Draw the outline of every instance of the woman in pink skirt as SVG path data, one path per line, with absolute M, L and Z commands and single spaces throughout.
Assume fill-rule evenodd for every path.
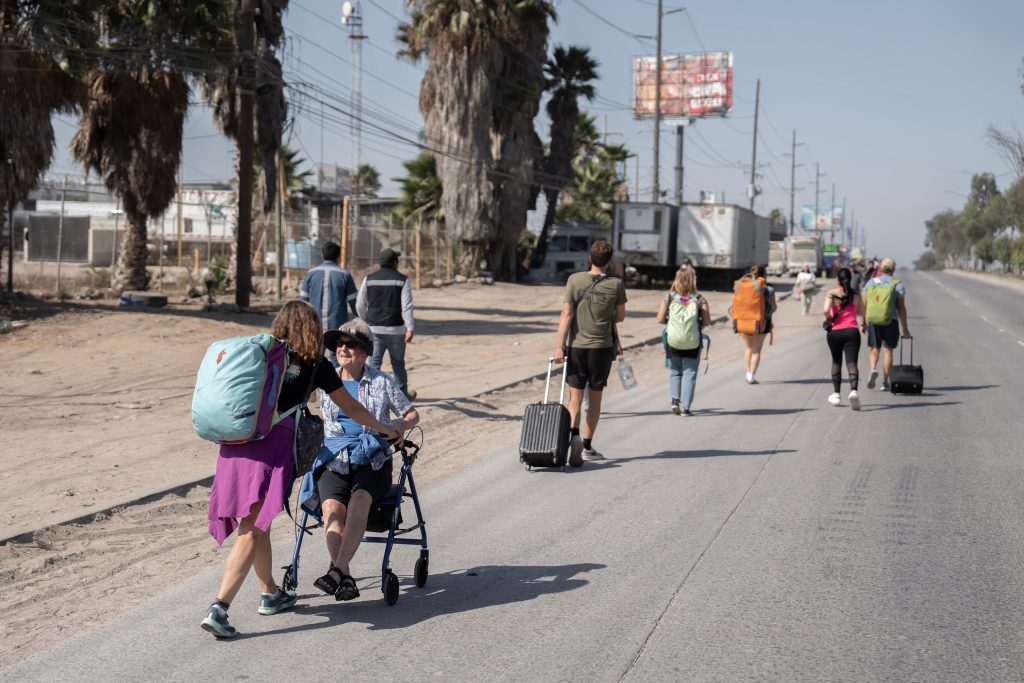
M 278 588 L 273 576 L 272 548 L 269 534 L 272 521 L 284 508 L 293 473 L 293 454 L 294 418 L 289 416 L 276 425 L 265 439 L 245 444 L 221 445 L 211 495 L 208 519 L 210 532 L 220 545 L 237 529 L 237 538 L 229 554 L 216 600 L 210 606 L 200 626 L 219 638 L 229 638 L 238 634 L 228 621 L 227 610 L 250 570 L 254 567 L 262 593 L 257 613 L 270 616 L 292 607 L 296 601 L 296 593 Z M 394 429 L 379 422 L 347 392 L 331 364 L 325 360 L 317 363 L 323 353 L 321 320 L 316 310 L 306 302 L 292 301 L 285 305 L 272 323 L 270 334 L 288 344 L 289 360 L 277 406 L 278 413 L 282 413 L 303 402 L 312 377 L 314 387 L 326 393 L 349 417 L 388 438 L 398 437 Z

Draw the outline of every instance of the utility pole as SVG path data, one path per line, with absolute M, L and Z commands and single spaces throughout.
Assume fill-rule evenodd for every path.
M 183 225 L 182 192 L 183 188 L 182 176 L 183 170 L 183 160 L 179 162 L 178 175 L 177 200 L 177 243 L 177 266 L 181 268 L 183 253 L 182 255 Z
M 65 210 L 66 191 L 67 187 L 68 175 L 64 173 L 61 194 L 61 205 L 58 228 L 57 261 L 56 288 L 56 295 L 58 300 L 61 300 L 61 275 L 63 234 Z
M 829 216 L 830 214 L 829 223 L 830 239 L 828 244 L 835 244 L 835 238 L 834 216 L 835 198 L 835 183 L 833 180 L 832 187 L 832 195 Z
M 790 191 L 790 205 L 789 228 L 789 234 L 793 235 L 795 231 L 795 189 L 795 170 L 797 166 L 795 153 L 798 145 L 796 141 L 796 131 L 794 128 L 792 138 L 792 150 L 789 156 L 791 156 L 791 180 L 789 189 Z M 783 152 L 783 156 L 787 155 Z M 798 143 L 801 145 L 805 143 Z
M 279 149 L 278 156 L 278 192 L 276 234 L 276 294 L 279 302 L 282 297 L 282 288 L 283 270 L 285 261 L 284 248 L 284 236 L 283 222 L 286 184 L 285 175 L 285 167 L 282 153 Z
M 238 34 L 238 48 L 242 58 L 240 85 L 238 145 L 238 218 L 235 304 L 240 308 L 247 308 L 250 303 L 251 271 L 251 221 L 252 217 L 254 90 L 253 46 L 254 42 L 254 0 L 241 0 L 241 25 Z
M 755 110 L 753 130 L 753 144 L 749 194 L 750 198 L 750 202 L 749 207 L 752 212 L 754 209 L 755 199 L 757 195 L 756 184 L 757 147 L 758 133 L 759 98 L 760 86 L 760 79 L 758 79 L 756 85 L 755 106 Z
M 813 228 L 817 233 L 819 230 L 817 223 L 820 209 L 819 201 L 820 193 L 820 179 L 821 175 L 820 168 L 820 164 L 816 162 L 815 167 L 816 167 L 815 174 L 815 208 L 813 222 Z
M 659 176 L 660 154 L 661 93 L 662 59 L 662 35 L 663 1 L 658 0 L 657 5 L 656 58 L 655 69 L 655 106 L 653 152 L 653 180 L 652 199 L 655 203 L 659 201 L 660 189 Z
M 351 155 L 352 193 L 357 200 L 363 194 L 358 173 L 361 161 L 362 71 L 362 42 L 369 37 L 364 34 L 360 3 L 346 1 L 342 7 L 342 24 L 348 28 L 351 43 L 353 70 L 352 71 L 353 113 L 350 130 L 352 139 Z M 359 220 L 359 201 L 354 201 L 352 205 L 353 222 L 357 225 Z

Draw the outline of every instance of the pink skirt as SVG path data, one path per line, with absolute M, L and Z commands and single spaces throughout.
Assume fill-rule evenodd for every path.
M 255 521 L 255 527 L 265 532 L 269 530 L 272 522 L 287 504 L 287 495 L 293 477 L 293 457 L 294 419 L 289 417 L 273 427 L 265 439 L 249 443 L 234 445 L 221 445 L 211 492 L 208 515 L 208 530 L 220 546 L 239 525 L 238 520 L 249 515 L 252 506 L 262 500 L 263 506 Z

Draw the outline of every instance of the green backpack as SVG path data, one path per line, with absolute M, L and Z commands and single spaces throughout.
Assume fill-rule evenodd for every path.
M 667 327 L 667 342 L 673 348 L 681 350 L 691 350 L 700 347 L 701 336 L 699 323 L 700 313 L 699 294 L 694 292 L 689 299 L 688 303 L 684 304 L 681 297 L 673 291 L 669 309 L 669 315 Z
M 870 282 L 866 295 L 866 307 L 865 318 L 867 323 L 878 326 L 886 326 L 892 322 L 895 312 L 896 287 L 901 281 L 894 279 L 889 282 L 883 282 L 876 279 Z

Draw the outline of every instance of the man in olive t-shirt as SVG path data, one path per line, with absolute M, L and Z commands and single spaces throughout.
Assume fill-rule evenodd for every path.
M 567 282 L 564 296 L 555 355 L 555 362 L 568 362 L 566 382 L 570 388 L 568 409 L 571 419 L 571 436 L 569 464 L 574 467 L 582 466 L 583 456 L 593 461 L 602 457 L 591 445 L 600 415 L 602 396 L 616 354 L 621 352 L 615 326 L 624 319 L 627 298 L 623 281 L 607 275 L 613 252 L 612 244 L 599 239 L 592 245 L 589 256 L 590 271 L 571 274 Z M 583 393 L 589 384 L 588 407 L 581 439 L 580 424 Z

